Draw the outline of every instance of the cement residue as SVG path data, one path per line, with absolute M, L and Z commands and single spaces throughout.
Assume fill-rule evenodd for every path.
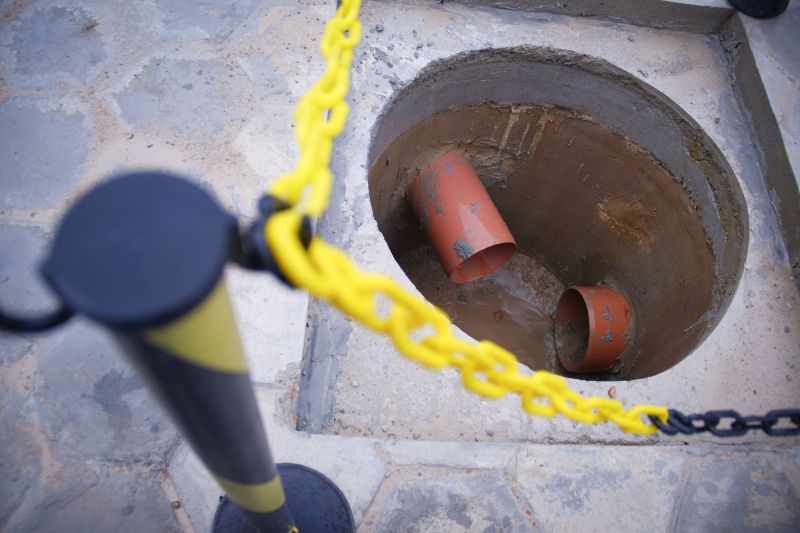
M 643 200 L 631 200 L 617 197 L 607 199 L 598 205 L 598 216 L 601 221 L 609 226 L 610 232 L 620 236 L 626 235 L 634 237 L 640 246 L 648 244 L 652 239 L 651 226 L 655 223 L 656 215 L 655 209 Z

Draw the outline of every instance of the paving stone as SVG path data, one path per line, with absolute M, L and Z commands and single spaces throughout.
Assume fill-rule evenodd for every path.
M 532 526 L 517 505 L 513 494 L 500 473 L 487 471 L 474 474 L 460 474 L 432 479 L 411 480 L 395 490 L 385 503 L 375 528 L 375 532 L 480 532 L 489 533 L 534 531 Z
M 672 453 L 652 447 L 535 446 L 523 449 L 518 458 L 517 480 L 533 511 L 536 523 L 545 531 L 597 531 L 601 529 L 609 531 L 664 531 L 669 529 L 672 512 L 682 482 L 684 458 L 677 452 Z
M 109 335 L 98 327 L 80 320 L 75 320 L 39 341 L 39 367 L 37 375 L 35 395 L 39 408 L 39 414 L 48 436 L 63 456 L 77 460 L 103 460 L 147 464 L 157 467 L 165 462 L 167 453 L 177 442 L 176 430 L 149 389 L 145 388 L 137 371 L 133 369 Z
M 248 21 L 250 14 L 257 3 L 256 0 L 219 0 L 212 2 L 195 3 L 182 0 L 158 0 L 157 6 L 164 27 L 163 38 L 167 40 L 201 40 L 206 39 L 219 40 L 228 36 L 237 27 Z
M 18 378 L 18 376 L 8 376 L 4 368 L 0 373 L 0 382 L 4 386 L 0 390 L 0 400 L 2 404 L 0 411 L 0 477 L 3 481 L 0 485 L 0 529 L 4 528 L 31 488 L 36 486 L 36 481 L 42 471 L 41 454 L 31 427 L 30 407 L 26 407 L 27 394 L 17 394 L 7 387 L 8 380 Z
M 97 21 L 81 7 L 65 7 L 37 3 L 24 10 L 4 34 L 0 34 L 1 54 L 7 65 L 10 82 L 14 87 L 51 91 L 60 86 L 71 88 L 78 87 L 90 80 L 96 66 L 103 62 L 106 56 L 102 39 L 97 30 Z
M 42 429 L 40 412 L 43 403 L 60 401 L 62 399 L 42 399 L 29 389 L 31 375 L 37 368 L 36 355 L 30 354 L 17 364 L 0 370 L 0 399 L 3 407 L 0 411 L 0 474 L 4 480 L 0 487 L 0 529 L 12 531 L 85 531 L 91 526 L 102 531 L 176 531 L 169 502 L 160 489 L 158 469 L 142 465 L 132 468 L 118 462 L 100 464 L 92 459 L 103 460 L 107 457 L 78 457 Z
M 323 236 L 345 243 L 345 249 L 360 267 L 387 274 L 412 291 L 416 291 L 390 251 L 384 236 L 376 228 L 371 207 L 381 204 L 369 169 L 389 140 L 415 120 L 387 113 L 387 100 L 398 95 L 392 88 L 417 78 L 422 88 L 434 82 L 433 60 L 487 47 L 487 30 L 494 47 L 537 46 L 570 50 L 605 60 L 633 74 L 640 68 L 650 73 L 646 82 L 688 113 L 712 137 L 740 179 L 749 207 L 751 235 L 747 263 L 741 284 L 719 325 L 693 353 L 673 368 L 650 378 L 615 383 L 617 398 L 628 406 L 638 403 L 673 406 L 686 412 L 729 407 L 761 413 L 769 406 L 792 405 L 798 397 L 795 326 L 798 293 L 785 260 L 777 260 L 770 245 L 781 239 L 754 154 L 740 147 L 752 145 L 751 131 L 743 126 L 744 117 L 718 46 L 706 36 L 603 23 L 592 19 L 534 15 L 504 10 L 480 10 L 453 2 L 447 10 L 434 10 L 423 2 L 376 2 L 363 15 L 365 29 L 393 19 L 406 21 L 382 33 L 368 31 L 366 45 L 356 51 L 358 61 L 352 79 L 354 104 L 346 135 L 337 141 L 337 188 L 344 191 L 345 201 L 336 203 L 343 220 L 364 218 L 361 227 L 333 226 Z M 558 417 L 547 419 L 526 416 L 515 397 L 486 402 L 464 393 L 460 376 L 449 372 L 433 373 L 399 359 L 393 344 L 364 328 L 354 328 L 348 338 L 347 353 L 337 359 L 339 368 L 334 389 L 337 421 L 322 431 L 379 436 L 383 424 L 397 437 L 436 440 L 590 443 L 603 442 L 610 444 L 668 441 L 662 437 L 644 437 L 621 433 L 613 424 L 583 425 Z M 611 383 L 588 380 L 569 380 L 570 387 L 588 396 L 607 397 Z M 453 105 L 449 99 L 439 107 L 422 95 L 407 108 L 423 116 Z M 385 83 L 377 73 L 391 68 L 372 50 L 385 50 L 399 82 Z M 415 43 L 427 41 L 429 35 L 435 46 L 422 48 L 422 56 L 413 59 Z M 739 442 L 766 442 L 769 437 L 752 433 Z M 776 335 L 777 324 L 790 326 L 790 333 Z M 706 434 L 698 439 L 713 442 L 714 437 Z M 365 189 L 372 180 L 373 196 Z M 542 31 L 529 31 L 532 23 Z M 763 359 L 750 356 L 763 351 Z
M 161 473 L 157 471 L 142 471 L 106 466 L 97 468 L 92 473 L 91 483 L 79 493 L 68 494 L 51 491 L 51 497 L 42 501 L 26 520 L 19 525 L 18 531 L 61 532 L 111 531 L 140 532 L 173 532 L 182 531 L 177 517 L 160 485 Z M 56 482 L 56 487 L 68 481 Z
M 15 97 L 0 104 L 0 160 L 3 164 L 0 168 L 0 209 L 39 209 L 52 207 L 62 202 L 80 178 L 90 136 L 86 118 L 82 112 L 63 108 L 47 110 L 47 104 L 29 98 Z
M 237 193 L 242 200 L 239 204 L 241 214 L 248 217 L 255 217 L 257 210 L 256 200 L 267 190 L 271 181 L 292 169 L 297 151 L 293 128 L 287 128 L 293 121 L 293 107 L 285 104 L 279 105 L 262 104 L 258 110 L 250 115 L 242 126 L 232 146 L 246 163 L 246 168 L 236 179 L 235 185 Z
M 729 531 L 746 532 L 764 531 L 793 532 L 800 530 L 800 473 L 790 454 L 780 453 L 754 453 L 743 454 L 710 454 L 693 463 L 675 518 L 675 530 L 683 532 Z
M 7 524 L 0 522 L 0 526 L 7 530 L 17 532 L 42 531 L 85 531 L 87 515 L 91 506 L 84 504 L 81 512 L 71 505 L 98 484 L 99 480 L 95 472 L 85 464 L 65 466 L 48 457 L 50 465 L 43 467 L 39 478 L 28 488 Z M 68 522 L 73 526 L 77 524 L 83 514 L 83 528 L 69 529 L 62 526 L 61 521 Z M 106 493 L 106 504 L 115 497 L 115 492 Z M 105 510 L 101 508 L 93 511 L 100 516 Z
M 235 120 L 236 94 L 242 92 L 240 84 L 246 78 L 240 68 L 217 60 L 194 60 L 151 57 L 144 65 L 141 71 L 134 74 L 131 80 L 115 96 L 122 118 L 130 125 L 137 128 L 171 128 L 187 135 L 201 137 L 219 132 Z
M 56 300 L 45 286 L 39 274 L 39 264 L 43 257 L 46 238 L 42 230 L 34 227 L 5 224 L 0 224 L 0 279 L 0 305 L 9 312 L 24 314 L 46 311 L 56 304 Z M 23 355 L 32 345 L 34 335 L 26 334 L 13 334 L 0 332 L 0 364 L 6 364 L 14 361 Z

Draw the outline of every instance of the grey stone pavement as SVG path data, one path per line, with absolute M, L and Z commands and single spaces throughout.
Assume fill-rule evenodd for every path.
M 513 400 L 491 403 L 465 395 L 453 373 L 431 374 L 395 356 L 389 346 L 266 276 L 229 269 L 228 278 L 261 409 L 276 458 L 316 467 L 337 482 L 348 497 L 361 531 L 800 531 L 800 440 L 751 437 L 727 443 L 707 437 L 672 440 L 629 438 L 608 427 L 583 428 L 562 420 L 525 420 Z M 324 21 L 333 13 L 335 1 L 243 0 L 52 1 L 0 0 L 0 302 L 14 310 L 34 312 L 53 303 L 36 272 L 58 220 L 76 198 L 107 176 L 124 169 L 157 168 L 179 172 L 199 181 L 245 222 L 254 216 L 256 199 L 296 158 L 291 124 L 293 107 L 323 68 L 317 49 Z M 800 64 L 793 35 L 800 35 L 800 8 L 795 0 L 782 20 L 756 21 L 731 13 L 723 1 L 645 2 L 630 19 L 570 16 L 576 13 L 526 17 L 505 9 L 450 2 L 364 2 L 365 38 L 357 54 L 351 129 L 337 149 L 346 151 L 343 242 L 362 265 L 391 273 L 410 286 L 376 231 L 366 194 L 364 162 L 372 124 L 389 96 L 431 60 L 476 47 L 533 43 L 595 53 L 650 82 L 690 112 L 720 145 L 744 187 L 753 233 L 743 280 L 725 321 L 689 359 L 660 377 L 616 384 L 625 402 L 682 400 L 687 410 L 732 406 L 757 413 L 769 408 L 797 406 L 800 391 L 800 303 L 759 163 L 736 154 L 750 144 L 746 104 L 736 100 L 717 37 L 702 30 L 735 17 L 743 25 L 795 176 L 799 176 Z M 208 531 L 220 492 L 106 332 L 81 318 L 42 335 L 0 335 L 0 531 Z M 321 328 L 346 339 L 329 382 L 336 419 L 316 430 L 298 431 L 297 404 L 307 331 Z M 704 8 L 704 27 L 650 29 L 641 9 L 681 13 Z M 736 333 L 742 323 L 755 323 L 759 341 L 748 344 Z M 739 369 L 715 370 L 714 358 L 730 351 Z M 604 394 L 609 385 L 584 382 L 584 393 Z M 566 3 L 538 2 L 556 12 Z

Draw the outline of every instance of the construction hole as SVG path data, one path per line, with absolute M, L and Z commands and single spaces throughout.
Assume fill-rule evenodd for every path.
M 634 309 L 634 329 L 623 353 L 610 370 L 575 377 L 603 380 L 634 379 L 656 375 L 678 364 L 708 336 L 725 312 L 740 278 L 748 243 L 746 205 L 735 176 L 712 141 L 688 114 L 659 92 L 606 62 L 568 52 L 536 49 L 505 49 L 474 52 L 433 63 L 388 102 L 375 125 L 370 149 L 369 189 L 374 216 L 394 257 L 418 290 L 436 305 L 448 312 L 457 326 L 476 339 L 490 339 L 513 351 L 526 366 L 569 376 L 556 357 L 553 319 L 560 294 L 571 286 L 609 286 L 626 296 Z M 464 155 L 473 166 L 517 241 L 517 252 L 504 267 L 477 281 L 457 285 L 448 279 L 409 204 L 406 191 L 409 182 L 442 153 L 454 150 Z

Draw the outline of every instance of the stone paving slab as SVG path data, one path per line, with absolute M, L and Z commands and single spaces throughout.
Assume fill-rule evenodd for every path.
M 80 177 L 91 139 L 87 116 L 79 109 L 23 97 L 15 97 L 0 103 L 0 158 L 4 161 L 3 186 L 0 196 L 0 209 L 39 209 L 53 207 L 71 193 Z
M 673 510 L 681 496 L 681 488 L 684 477 L 685 459 L 679 450 L 659 448 L 579 447 L 568 446 L 563 448 L 523 449 L 519 455 L 516 470 L 521 489 L 534 511 L 538 525 L 545 531 L 594 531 L 602 529 L 618 531 L 666 531 L 671 529 Z
M 800 472 L 789 456 L 767 453 L 752 452 L 740 456 L 722 453 L 705 455 L 692 462 L 686 485 L 675 513 L 672 526 L 676 531 L 699 532 L 713 529 L 737 531 L 796 531 L 800 523 Z
M 38 339 L 34 348 L 22 357 L 0 369 L 2 408 L 0 439 L 4 480 L 0 489 L 0 523 L 14 530 L 57 530 L 60 524 L 71 524 L 72 530 L 80 530 L 93 521 L 105 531 L 123 529 L 146 530 L 145 524 L 162 523 L 168 525 L 173 514 L 158 482 L 158 473 L 179 441 L 178 433 L 156 400 L 143 386 L 138 376 L 104 333 L 85 323 L 76 323 Z M 136 513 L 122 511 L 129 506 L 136 507 Z
M 161 474 L 144 469 L 128 469 L 118 466 L 96 467 L 84 488 L 79 488 L 79 479 L 53 484 L 57 486 L 70 485 L 71 492 L 41 502 L 21 523 L 15 524 L 14 529 L 25 531 L 32 530 L 46 532 L 81 531 L 120 531 L 143 532 L 149 531 L 178 532 L 184 530 L 181 522 L 162 489 L 160 482 Z
M 335 8 L 329 1 L 283 2 L 217 2 L 212 5 L 175 1 L 141 2 L 67 1 L 0 2 L 0 160 L 0 298 L 14 311 L 41 311 L 53 303 L 36 274 L 54 227 L 68 205 L 101 179 L 124 170 L 157 168 L 182 173 L 215 193 L 223 204 L 246 222 L 255 216 L 257 199 L 279 173 L 291 168 L 296 154 L 290 119 L 294 106 L 324 66 L 317 52 L 322 24 Z M 176 430 L 105 332 L 83 321 L 75 321 L 46 335 L 0 336 L 0 502 L 0 529 L 13 531 L 52 530 L 63 524 L 68 530 L 131 531 L 191 531 L 187 511 L 169 506 L 177 497 L 165 466 L 181 448 Z M 255 382 L 282 384 L 297 378 L 306 331 L 307 294 L 290 290 L 268 277 L 230 269 L 229 278 L 245 344 Z
M 501 473 L 485 471 L 475 473 L 445 472 L 427 471 L 416 479 L 407 480 L 394 491 L 384 504 L 374 528 L 375 532 L 476 531 L 490 533 L 512 531 L 521 533 L 534 531 L 528 517 L 518 508 L 515 498 Z M 368 530 L 374 526 L 368 521 L 363 527 Z
M 450 498 L 457 502 L 467 491 L 463 478 L 483 474 L 494 480 L 501 476 L 513 496 L 517 509 L 526 519 L 526 526 L 538 531 L 665 531 L 754 530 L 791 531 L 799 525 L 800 475 L 796 461 L 798 447 L 698 446 L 649 446 L 523 445 L 410 441 L 390 441 L 384 445 L 388 473 L 361 525 L 363 531 L 389 530 L 387 524 L 400 524 L 399 531 L 483 531 L 479 521 L 469 522 L 456 512 L 448 521 L 435 503 Z M 423 497 L 432 504 L 400 506 L 399 501 L 411 502 Z M 487 486 L 487 492 L 498 492 L 495 482 L 480 478 Z M 486 502 L 476 502 L 475 507 L 486 513 Z
M 665 446 L 551 445 L 360 438 L 303 433 L 292 430 L 296 385 L 287 388 L 259 387 L 258 397 L 276 460 L 302 463 L 318 469 L 337 483 L 351 503 L 360 531 L 435 531 L 439 532 L 508 531 L 709 531 L 720 525 L 733 531 L 747 530 L 791 531 L 800 524 L 800 446 L 686 445 Z M 221 492 L 188 447 L 182 447 L 170 464 L 169 469 L 178 497 L 197 531 L 203 530 L 212 518 Z

